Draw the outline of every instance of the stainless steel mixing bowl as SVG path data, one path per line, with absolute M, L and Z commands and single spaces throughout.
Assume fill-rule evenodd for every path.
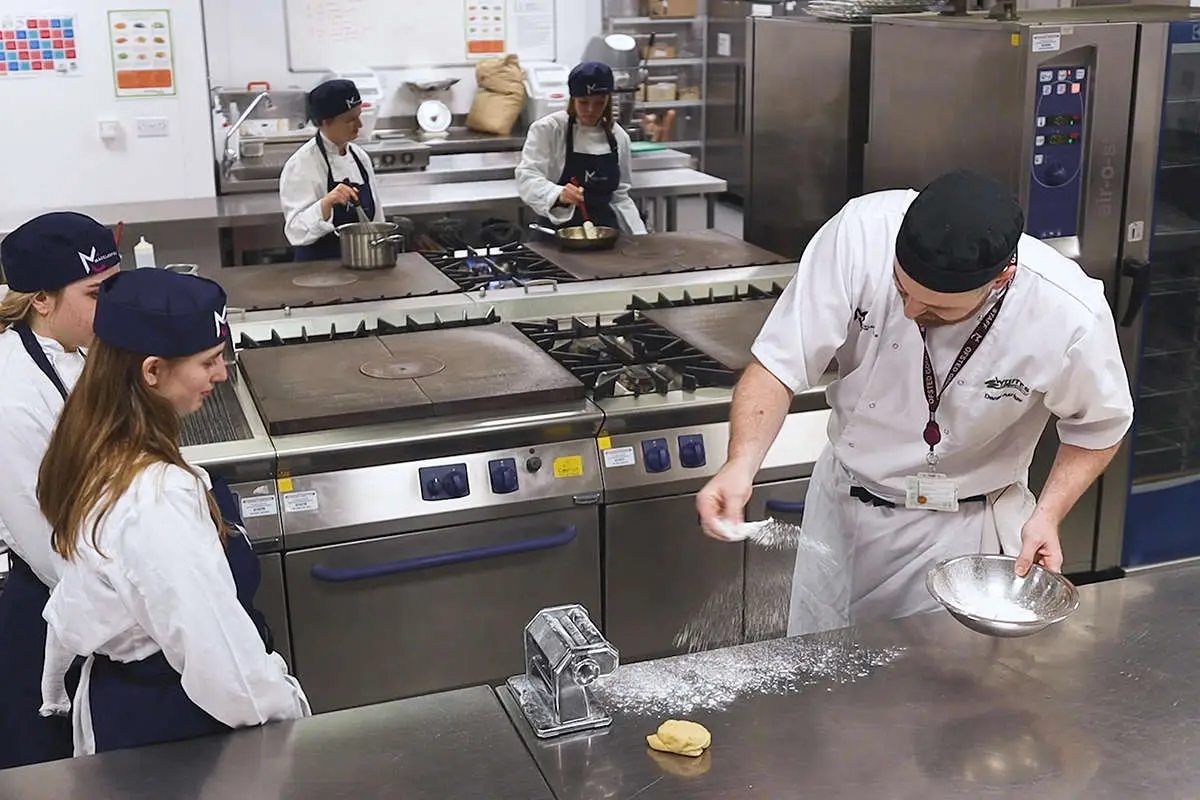
M 960 623 L 979 633 L 1000 637 L 1017 637 L 1031 635 L 1067 618 L 1079 607 L 1079 596 L 1076 587 L 1062 576 L 1035 565 L 1024 578 L 1017 577 L 1015 571 L 1016 559 L 1010 556 L 977 554 L 946 559 L 930 570 L 926 578 L 927 589 Z

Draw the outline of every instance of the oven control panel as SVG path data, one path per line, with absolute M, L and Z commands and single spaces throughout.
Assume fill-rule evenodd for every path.
M 517 467 L 516 458 L 490 459 L 488 466 L 491 491 L 496 494 L 509 494 L 518 490 L 520 484 Z
M 419 476 L 422 498 L 427 501 L 440 501 L 464 497 L 470 494 L 470 487 L 466 464 L 459 463 L 435 467 L 425 467 L 419 469 Z
M 1040 66 L 1036 72 L 1037 88 L 1035 104 L 1029 207 L 1027 230 L 1029 234 L 1041 239 L 1048 239 L 1077 236 L 1079 228 L 1084 176 L 1087 99 L 1091 68 L 1085 64 Z
M 687 483 L 690 492 L 697 482 L 706 480 L 716 473 L 726 462 L 729 423 L 714 423 L 682 428 L 597 437 L 605 492 L 644 494 L 669 491 L 669 483 Z M 786 418 L 782 430 L 764 460 L 763 469 L 773 469 L 814 464 L 827 443 L 828 410 L 792 413 Z

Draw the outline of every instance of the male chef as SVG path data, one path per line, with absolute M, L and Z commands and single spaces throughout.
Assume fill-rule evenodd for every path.
M 1025 218 L 1017 201 L 999 182 L 961 170 L 938 178 L 922 191 L 886 190 L 852 200 L 817 232 L 752 347 L 753 358 L 734 391 L 728 461 L 696 498 L 702 525 L 708 536 L 727 538 L 730 522 L 741 522 L 756 473 L 784 421 L 793 394 L 811 388 L 835 357 L 840 375 L 829 387 L 828 443 L 815 466 L 807 497 L 791 598 L 789 636 L 905 616 L 937 607 L 923 584 L 928 570 L 942 559 L 963 554 L 998 551 L 1017 556 L 1016 572 L 1024 576 L 1035 561 L 1052 571 L 1062 570 L 1059 525 L 1081 495 L 1105 469 L 1132 423 L 1132 399 L 1104 286 L 1047 244 L 1022 233 Z M 1056 417 L 1060 444 L 1042 496 L 1036 502 L 1026 485 L 1034 449 L 1051 414 Z

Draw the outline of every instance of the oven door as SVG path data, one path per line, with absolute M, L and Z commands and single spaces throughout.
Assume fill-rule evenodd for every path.
M 616 504 L 605 507 L 605 636 L 619 651 L 623 663 L 685 652 L 739 644 L 742 638 L 744 545 L 721 542 L 707 537 L 700 528 L 692 494 Z
M 792 581 L 797 551 L 795 546 L 778 549 L 768 549 L 747 542 L 746 547 L 744 632 L 745 642 L 751 642 L 786 637 Z M 809 479 L 794 479 L 756 486 L 751 500 L 746 510 L 746 520 L 759 520 L 771 517 L 782 522 L 800 525 L 809 483 Z
M 524 671 L 523 629 L 540 608 L 573 603 L 582 604 L 596 620 L 600 620 L 599 511 L 594 505 L 296 551 L 284 554 L 295 671 L 316 713 L 501 680 Z

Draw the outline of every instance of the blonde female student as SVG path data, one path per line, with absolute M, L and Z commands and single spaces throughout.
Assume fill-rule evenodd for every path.
M 84 370 L 60 417 L 39 473 L 38 500 L 53 529 L 53 548 L 67 563 L 43 613 L 48 624 L 42 713 L 71 713 L 76 756 L 182 739 L 309 715 L 307 699 L 280 655 L 270 651 L 269 638 L 250 604 L 259 577 L 257 561 L 244 534 L 225 520 L 206 471 L 186 463 L 179 450 L 181 418 L 198 410 L 216 385 L 228 379 L 223 354 L 228 331 L 225 294 L 217 284 L 199 277 L 156 270 L 122 272 L 102 287 L 95 316 L 96 339 Z M 62 677 L 75 655 L 87 657 L 73 703 L 66 696 Z

